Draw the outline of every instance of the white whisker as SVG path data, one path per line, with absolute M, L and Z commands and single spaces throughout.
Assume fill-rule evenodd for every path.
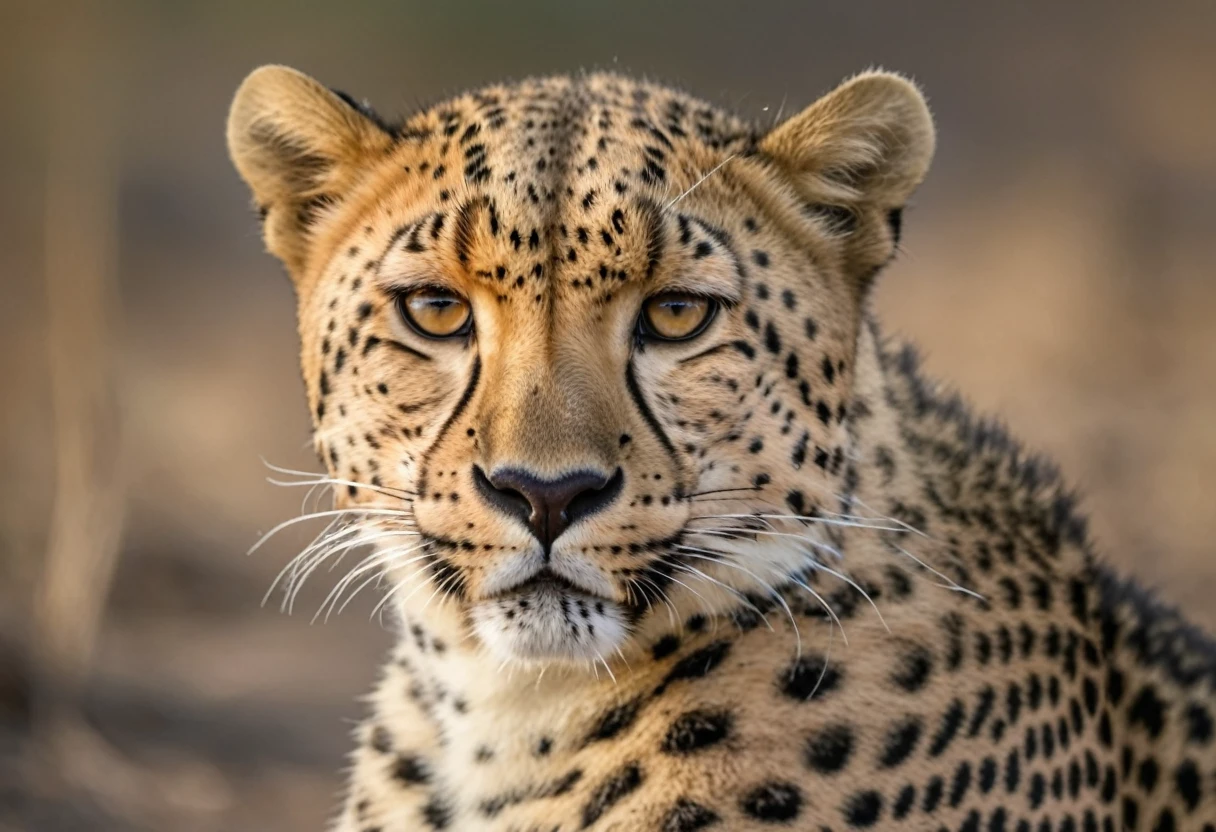
M 701 549 L 677 544 L 675 548 L 679 549 L 686 555 L 692 557 L 698 557 L 740 570 L 751 576 L 755 580 L 773 596 L 783 608 L 789 619 L 795 635 L 798 645 L 799 655 L 801 652 L 801 639 L 799 627 L 792 611 L 782 595 L 774 588 L 754 573 L 747 569 L 724 558 L 722 553 L 711 550 Z M 714 558 L 704 557 L 705 555 L 714 555 Z M 703 555 L 693 554 L 693 552 L 701 552 Z
M 817 560 L 812 559 L 810 566 L 817 571 L 824 572 L 846 582 L 862 596 L 870 605 L 874 610 L 883 626 L 889 634 L 891 632 L 890 628 L 878 607 L 867 592 L 851 578 L 843 573 L 830 569 Z
M 280 531 L 293 525 L 310 520 L 325 517 L 333 517 L 345 515 L 411 517 L 411 512 L 388 509 L 370 509 L 349 508 L 316 512 L 290 519 L 279 524 L 266 533 L 248 550 L 247 554 L 252 554 L 256 551 L 268 540 Z
M 662 208 L 663 212 L 667 212 L 726 164 L 735 158 L 737 154 L 732 154 L 715 166 L 702 176 L 687 189 L 669 202 Z

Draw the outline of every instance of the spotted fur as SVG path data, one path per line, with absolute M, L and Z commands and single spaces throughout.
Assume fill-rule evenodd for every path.
M 334 828 L 340 832 L 845 829 L 1046 830 L 1216 830 L 1216 652 L 1211 641 L 1096 561 L 1070 496 L 1051 468 L 920 376 L 912 351 L 884 339 L 867 312 L 867 288 L 898 246 L 902 207 L 927 170 L 934 144 L 932 122 L 917 88 L 890 73 L 861 74 L 773 130 L 761 129 L 674 90 L 606 74 L 493 85 L 395 123 L 289 69 L 257 70 L 238 91 L 228 128 L 231 152 L 261 211 L 268 248 L 285 263 L 297 287 L 303 368 L 318 450 L 334 483 L 345 543 L 376 538 L 368 573 L 386 575 L 400 636 L 357 738 L 348 793 Z M 477 474 L 507 469 L 547 482 L 577 473 L 620 484 L 545 547 L 504 497 L 490 499 Z M 441 285 L 469 300 L 475 323 L 467 337 L 437 342 L 410 330 L 395 301 L 417 285 Z M 672 289 L 713 297 L 720 311 L 697 338 L 658 343 L 637 329 L 644 299 Z

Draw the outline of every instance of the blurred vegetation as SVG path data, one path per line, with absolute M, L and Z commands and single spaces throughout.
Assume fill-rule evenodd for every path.
M 608 67 L 667 80 L 761 121 L 794 111 L 847 74 L 874 64 L 910 73 L 926 87 L 940 127 L 939 160 L 908 214 L 904 256 L 883 277 L 875 302 L 890 331 L 908 334 L 926 348 L 929 367 L 1058 461 L 1084 494 L 1101 551 L 1215 629 L 1216 552 L 1216 279 L 1216 5 L 1206 1 L 979 4 L 939 2 L 545 2 L 428 4 L 401 2 L 7 2 L 1 10 L 0 223 L 0 520 L 0 829 L 317 830 L 332 807 L 349 729 L 388 637 L 368 617 L 371 599 L 322 626 L 258 607 L 263 592 L 304 532 L 249 560 L 242 554 L 260 531 L 297 512 L 299 496 L 266 486 L 261 461 L 314 469 L 294 352 L 293 296 L 277 265 L 263 254 L 245 192 L 224 156 L 223 125 L 230 96 L 245 73 L 262 62 L 287 62 L 392 114 L 501 77 Z

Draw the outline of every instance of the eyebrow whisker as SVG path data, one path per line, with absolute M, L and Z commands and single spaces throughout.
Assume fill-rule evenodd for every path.
M 722 167 L 735 158 L 738 154 L 732 153 L 732 154 L 712 168 L 695 182 L 687 189 L 669 202 L 662 208 L 663 212 L 667 212 L 671 209 Z

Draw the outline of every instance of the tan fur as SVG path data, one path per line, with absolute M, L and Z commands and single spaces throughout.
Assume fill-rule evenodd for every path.
M 980 830 L 1207 829 L 1216 817 L 1211 718 L 1216 654 L 1209 642 L 1097 565 L 1056 475 L 919 377 L 912 353 L 884 342 L 866 312 L 868 284 L 896 250 L 902 207 L 929 168 L 935 132 L 917 87 L 891 73 L 862 73 L 767 134 L 674 90 L 608 75 L 532 80 L 460 96 L 393 127 L 292 70 L 265 67 L 241 85 L 228 127 L 231 155 L 265 211 L 267 247 L 286 264 L 298 288 L 302 360 L 318 451 L 327 464 L 344 524 L 319 554 L 371 538 L 373 554 L 358 577 L 386 574 L 400 637 L 362 727 L 338 830 L 627 830 L 907 828 Z M 521 518 L 489 500 L 476 475 L 507 469 L 550 481 L 579 471 L 623 483 L 617 497 L 572 524 L 546 552 Z M 701 335 L 683 343 L 655 343 L 637 329 L 643 301 L 668 290 L 714 296 L 722 307 Z M 469 301 L 476 326 L 467 338 L 433 341 L 412 330 L 394 306 L 398 295 L 421 286 L 446 288 Z

